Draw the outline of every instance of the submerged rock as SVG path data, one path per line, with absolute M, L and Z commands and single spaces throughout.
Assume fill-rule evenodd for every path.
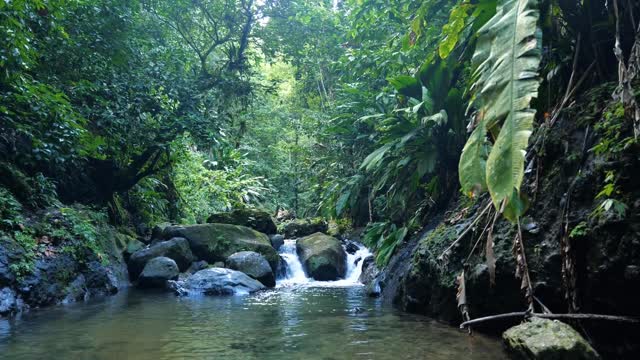
M 177 295 L 196 295 L 200 294 L 209 295 L 223 295 L 248 294 L 260 290 L 265 289 L 264 285 L 258 281 L 239 271 L 225 268 L 210 268 L 200 271 L 183 281 L 175 281 L 169 282 L 169 286 L 175 291 Z
M 166 257 L 174 260 L 180 270 L 183 271 L 187 270 L 193 261 L 196 260 L 190 248 L 189 243 L 185 238 L 176 237 L 169 240 L 155 243 L 148 248 L 142 249 L 134 253 L 130 258 L 128 263 L 129 273 L 132 279 L 137 278 L 149 260 L 159 257 Z
M 339 240 L 333 237 L 320 233 L 315 234 L 299 239 L 296 243 L 296 250 L 302 264 L 308 276 L 321 281 L 335 280 L 345 276 L 346 270 L 346 254 Z
M 513 327 L 506 331 L 503 335 L 504 344 L 507 350 L 513 359 L 530 360 L 536 360 L 540 359 L 549 360 L 588 360 L 599 359 L 598 355 L 584 338 L 570 326 L 562 322 L 545 319 L 534 318 L 529 321 Z
M 313 234 L 317 232 L 326 233 L 328 229 L 328 223 L 322 219 L 316 218 L 318 219 L 299 219 L 293 220 L 287 223 L 283 227 L 283 233 L 285 238 L 295 238 L 307 236 Z
M 275 287 L 275 276 L 273 271 L 267 260 L 262 255 L 252 251 L 241 251 L 233 254 L 227 258 L 226 266 L 231 269 L 240 271 L 259 281 L 267 287 Z
M 207 220 L 207 223 L 216 223 L 238 225 L 245 226 L 266 234 L 275 234 L 277 230 L 276 224 L 268 212 L 255 209 L 239 209 L 231 212 L 221 213 L 211 215 Z
M 176 280 L 179 275 L 179 270 L 175 261 L 167 257 L 157 257 L 148 261 L 138 279 L 138 286 L 146 288 L 165 288 L 167 280 Z
M 198 259 L 204 260 L 212 264 L 219 261 L 224 261 L 232 254 L 241 251 L 253 251 L 261 254 L 267 259 L 272 269 L 277 269 L 278 255 L 266 235 L 257 231 L 244 226 L 225 224 L 211 224 L 205 224 L 178 226 L 172 226 L 165 229 L 164 237 L 183 237 L 187 239 L 192 251 Z

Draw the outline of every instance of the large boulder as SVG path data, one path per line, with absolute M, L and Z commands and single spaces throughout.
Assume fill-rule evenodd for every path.
M 221 213 L 211 215 L 207 220 L 207 223 L 217 223 L 237 225 L 245 226 L 266 234 L 274 234 L 278 231 L 276 225 L 270 214 L 264 211 L 253 209 L 239 209 L 231 212 Z
M 545 319 L 533 318 L 531 320 L 511 328 L 503 333 L 503 339 L 507 351 L 513 359 L 524 360 L 536 360 L 540 359 L 549 360 L 588 360 L 599 359 L 598 355 L 584 338 L 570 326 L 562 322 Z
M 224 268 L 209 268 L 197 272 L 190 277 L 183 281 L 171 282 L 169 284 L 178 295 L 224 295 L 247 294 L 266 288 L 263 284 L 240 271 Z
M 164 288 L 168 280 L 176 280 L 179 275 L 179 270 L 175 261 L 167 257 L 157 257 L 148 261 L 138 279 L 138 286 L 146 288 Z
M 241 251 L 253 251 L 262 254 L 267 260 L 273 270 L 277 269 L 278 259 L 278 255 L 276 251 L 272 246 L 267 235 L 252 229 L 243 226 L 226 224 L 210 223 L 212 224 L 203 224 L 183 226 L 172 226 L 165 229 L 164 235 L 166 238 L 177 237 L 183 237 L 187 239 L 193 252 L 198 259 L 206 260 L 210 264 L 220 261 L 224 261 L 232 254 Z
M 296 250 L 298 255 L 307 275 L 317 280 L 323 281 L 334 280 L 345 276 L 346 270 L 346 254 L 339 240 L 333 237 L 320 233 L 316 233 L 296 241 Z
M 283 233 L 286 238 L 295 238 L 307 236 L 319 232 L 326 233 L 328 229 L 328 224 L 325 220 L 318 218 L 312 219 L 296 219 L 291 221 L 287 223 L 283 226 Z
M 156 243 L 147 248 L 139 250 L 131 255 L 128 263 L 129 273 L 132 279 L 137 278 L 149 260 L 159 257 L 166 257 L 174 260 L 181 272 L 187 270 L 195 258 L 190 248 L 189 242 L 184 238 L 177 237 L 169 240 Z
M 275 279 L 274 272 L 266 259 L 262 255 L 252 251 L 242 251 L 233 254 L 226 259 L 226 266 L 231 269 L 240 271 L 259 281 L 267 287 L 275 287 Z

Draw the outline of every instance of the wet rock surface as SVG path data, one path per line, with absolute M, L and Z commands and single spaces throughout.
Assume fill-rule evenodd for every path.
M 264 285 L 258 281 L 239 271 L 225 268 L 209 268 L 200 271 L 183 281 L 175 281 L 169 282 L 169 287 L 178 295 L 182 296 L 203 294 L 204 295 L 223 295 L 248 294 L 260 290 L 265 289 Z
M 275 287 L 275 275 L 268 262 L 262 255 L 251 251 L 243 251 L 241 252 L 235 253 L 228 257 L 225 263 L 228 268 L 240 271 L 259 281 L 267 287 Z
M 316 233 L 312 235 L 296 240 L 296 250 L 298 255 L 307 275 L 317 280 L 324 281 L 335 280 L 345 276 L 346 270 L 346 254 L 339 240 L 330 236 L 320 233 Z
M 142 288 L 165 288 L 168 280 L 177 280 L 179 273 L 179 269 L 175 261 L 167 257 L 157 257 L 148 261 L 138 279 L 138 286 Z

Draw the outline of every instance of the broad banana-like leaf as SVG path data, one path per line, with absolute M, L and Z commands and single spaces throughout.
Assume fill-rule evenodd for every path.
M 463 149 L 459 162 L 459 179 L 463 192 L 470 196 L 475 196 L 487 190 L 486 179 L 486 162 L 490 146 L 486 138 L 486 118 L 482 117 L 467 141 Z
M 518 194 L 523 179 L 525 152 L 532 129 L 535 110 L 530 108 L 530 100 L 536 96 L 539 84 L 538 71 L 541 55 L 539 33 L 537 23 L 539 16 L 537 0 L 500 0 L 496 13 L 480 30 L 475 52 L 472 59 L 474 67 L 473 106 L 479 109 L 481 120 L 465 146 L 460 163 L 460 177 L 463 189 L 473 183 L 478 183 L 478 172 L 482 164 L 482 144 L 485 139 L 486 131 L 497 137 L 486 161 L 486 183 L 495 206 L 499 208 L 504 199 L 509 201 L 514 193 Z

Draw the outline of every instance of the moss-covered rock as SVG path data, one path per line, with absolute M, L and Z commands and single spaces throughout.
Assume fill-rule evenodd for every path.
M 584 338 L 576 331 L 568 325 L 562 322 L 545 319 L 534 318 L 529 321 L 513 327 L 506 331 L 503 335 L 504 344 L 507 350 L 513 359 L 524 360 L 536 360 L 540 359 L 549 360 L 590 360 L 599 359 L 598 355 Z
M 328 230 L 328 224 L 324 219 L 318 218 L 312 219 L 298 219 L 292 220 L 284 224 L 282 228 L 282 231 L 286 239 L 287 238 L 295 238 L 307 236 L 313 234 L 317 232 L 326 233 Z
M 346 270 L 346 254 L 339 240 L 333 237 L 320 233 L 316 233 L 309 236 L 299 239 L 296 244 L 296 250 L 302 264 L 308 276 L 321 281 L 335 280 L 345 276 Z
M 221 213 L 211 215 L 207 220 L 207 223 L 217 223 L 237 225 L 245 226 L 266 234 L 275 234 L 277 230 L 276 224 L 268 212 L 255 209 L 239 209 L 231 212 Z
M 205 224 L 178 226 L 171 226 L 165 229 L 164 234 L 164 238 L 183 237 L 187 239 L 193 252 L 198 259 L 205 260 L 209 263 L 212 264 L 218 261 L 224 261 L 232 254 L 241 251 L 254 251 L 263 255 L 267 260 L 273 270 L 277 269 L 278 259 L 278 255 L 276 251 L 272 246 L 267 235 L 247 227 L 237 225 L 210 223 L 212 224 Z

